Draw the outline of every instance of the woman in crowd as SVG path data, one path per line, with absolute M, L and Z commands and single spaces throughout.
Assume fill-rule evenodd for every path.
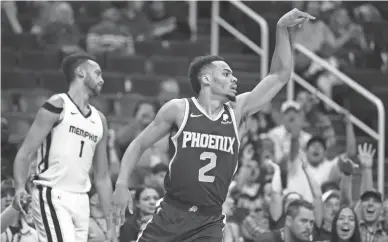
M 352 208 L 347 206 L 341 208 L 335 216 L 333 220 L 332 227 L 332 233 L 331 242 L 360 242 L 361 238 L 359 229 L 357 216 Z
M 154 188 L 143 186 L 135 189 L 134 198 L 134 203 L 137 211 L 134 211 L 134 215 L 128 215 L 126 221 L 120 229 L 120 233 L 119 240 L 121 242 L 136 241 L 140 232 L 145 226 L 147 222 L 151 219 L 156 207 L 159 197 L 158 193 Z

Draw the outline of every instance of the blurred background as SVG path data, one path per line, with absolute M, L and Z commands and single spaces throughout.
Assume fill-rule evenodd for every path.
M 12 170 L 14 157 L 30 126 L 37 110 L 52 94 L 67 91 L 67 84 L 60 70 L 61 59 L 70 53 L 85 51 L 96 57 L 102 69 L 105 82 L 101 96 L 93 98 L 92 104 L 108 118 L 110 131 L 108 145 L 110 168 L 113 182 L 117 177 L 121 158 L 126 148 L 153 119 L 160 106 L 170 99 L 193 96 L 187 76 L 188 65 L 196 55 L 219 54 L 230 64 L 239 80 L 239 93 L 249 91 L 267 74 L 275 43 L 276 21 L 285 13 L 296 7 L 318 18 L 306 23 L 303 27 L 290 30 L 295 47 L 295 74 L 290 82 L 266 108 L 246 119 L 241 128 L 240 168 L 231 187 L 231 192 L 225 204 L 225 211 L 232 224 L 231 231 L 238 230 L 238 241 L 250 241 L 255 233 L 275 228 L 268 214 L 271 198 L 272 180 L 276 169 L 271 163 L 280 167 L 283 193 L 296 192 L 307 200 L 313 200 L 314 193 L 288 185 L 293 178 L 288 173 L 288 160 L 305 159 L 316 168 L 316 178 L 322 190 L 339 190 L 339 180 L 331 177 L 327 167 L 319 166 L 324 163 L 335 164 L 339 155 L 344 153 L 358 164 L 364 163 L 359 160 L 358 144 L 369 143 L 377 150 L 373 165 L 373 182 L 382 194 L 388 194 L 387 161 L 385 157 L 385 113 L 383 105 L 388 103 L 388 2 L 343 1 L 237 2 L 184 1 L 178 2 L 147 1 L 1 1 L 1 173 L 2 209 L 12 201 Z M 167 137 L 145 152 L 131 179 L 130 187 L 133 191 L 138 212 L 133 216 L 128 215 L 128 219 L 121 229 L 119 241 L 134 241 L 164 192 L 163 181 L 169 162 Z M 104 241 L 106 226 L 95 192 L 91 190 L 90 241 Z M 353 197 L 356 201 L 360 197 L 361 170 L 353 173 Z M 31 178 L 34 171 L 34 162 L 31 162 Z

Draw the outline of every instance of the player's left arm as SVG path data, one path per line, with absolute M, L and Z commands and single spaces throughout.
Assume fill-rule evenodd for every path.
M 113 226 L 111 215 L 112 209 L 111 204 L 111 200 L 113 192 L 112 182 L 110 176 L 109 168 L 108 163 L 107 149 L 108 139 L 108 127 L 106 119 L 104 115 L 99 112 L 103 125 L 103 135 L 101 139 L 97 145 L 95 152 L 93 168 L 94 181 L 97 193 L 98 193 L 100 203 L 106 219 L 108 223 Z
M 265 105 L 270 102 L 288 81 L 291 77 L 293 66 L 293 57 L 289 32 L 287 27 L 278 25 L 276 31 L 276 43 L 275 50 L 273 55 L 269 74 L 260 82 L 256 86 L 252 91 L 238 95 L 236 101 L 236 107 L 240 112 L 242 117 L 248 116 L 257 112 Z

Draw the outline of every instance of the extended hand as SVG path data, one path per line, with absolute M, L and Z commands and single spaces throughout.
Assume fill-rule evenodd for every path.
M 364 168 L 372 168 L 373 164 L 373 158 L 375 154 L 376 150 L 374 149 L 373 148 L 372 144 L 369 144 L 365 143 L 362 145 L 358 145 L 358 157 L 360 161 Z
M 116 226 L 121 226 L 125 221 L 125 212 L 127 207 L 132 214 L 132 197 L 128 189 L 125 185 L 120 184 L 116 184 L 116 186 L 115 190 L 113 194 L 113 204 L 114 218 L 114 222 Z
M 309 14 L 301 11 L 295 8 L 294 9 L 288 12 L 279 19 L 278 24 L 279 26 L 288 27 L 294 27 L 292 26 L 298 25 L 305 22 L 309 20 L 313 20 L 316 18 Z

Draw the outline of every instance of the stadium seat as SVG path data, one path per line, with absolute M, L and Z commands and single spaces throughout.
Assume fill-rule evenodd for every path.
M 104 85 L 102 89 L 102 93 L 122 93 L 126 92 L 126 89 L 124 75 L 119 73 L 105 72 L 103 72 Z
M 156 74 L 169 75 L 174 76 L 178 76 L 187 75 L 189 64 L 189 63 L 187 58 L 167 57 L 168 56 L 159 57 L 153 56 L 155 57 L 151 57 L 153 72 Z
M 61 59 L 59 51 L 21 51 L 20 56 L 19 66 L 23 68 L 37 70 L 42 70 L 59 69 L 60 67 L 60 63 Z
M 17 64 L 17 57 L 18 53 L 11 49 L 3 48 L 1 51 L 1 68 L 14 68 Z
M 131 91 L 135 93 L 139 93 L 141 95 L 153 97 L 158 96 L 160 83 L 164 78 L 165 77 L 150 75 L 129 75 L 126 80 L 131 82 L 132 86 L 132 90 Z
M 65 92 L 67 92 L 68 88 L 68 83 L 66 80 L 64 75 L 59 71 L 44 71 L 39 73 L 39 86 L 45 89 L 48 89 L 52 91 L 60 93 Z
M 134 110 L 134 108 L 139 101 L 146 99 L 147 98 L 143 96 L 138 94 L 128 94 L 124 95 L 120 98 L 114 100 L 115 110 L 115 114 L 119 116 L 130 117 L 132 117 Z
M 172 41 L 168 43 L 168 48 L 170 55 L 175 56 L 179 56 L 192 58 L 196 56 L 208 54 L 210 50 L 209 49 L 209 44 L 198 42 L 177 41 Z
M 30 93 L 26 93 L 21 96 L 20 97 L 19 101 L 20 111 L 23 112 L 28 113 L 35 114 L 39 109 L 47 100 L 50 96 L 47 92 L 32 92 Z
M 106 57 L 106 65 L 107 71 L 113 71 L 125 73 L 129 74 L 138 73 L 145 73 L 145 68 L 146 62 L 148 58 L 140 56 L 118 56 L 108 54 Z
M 2 89 L 17 89 L 34 88 L 38 87 L 38 80 L 37 75 L 33 72 L 32 71 L 15 69 L 11 70 L 2 69 L 1 74 L 1 81 Z
M 164 55 L 168 53 L 167 47 L 163 46 L 162 42 L 160 41 L 139 41 L 135 42 L 135 51 L 137 55 L 146 56 L 151 56 L 155 55 L 159 56 Z
M 35 49 L 39 48 L 39 44 L 35 35 L 31 34 L 27 32 L 28 33 L 23 33 L 15 36 L 13 44 L 14 45 L 16 49 L 31 50 L 37 50 Z
M 106 116 L 111 114 L 113 111 L 113 104 L 112 100 L 107 98 L 103 96 L 99 96 L 91 99 L 90 102 L 92 105 Z

